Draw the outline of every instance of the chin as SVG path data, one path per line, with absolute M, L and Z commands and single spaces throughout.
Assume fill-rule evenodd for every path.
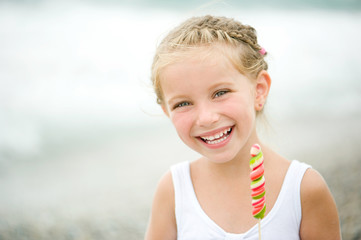
M 221 164 L 226 163 L 233 161 L 236 157 L 235 153 L 234 155 L 227 155 L 229 154 L 225 155 L 223 152 L 223 154 L 219 154 L 219 156 L 215 155 L 210 156 L 204 155 L 203 156 L 209 161 L 213 163 Z

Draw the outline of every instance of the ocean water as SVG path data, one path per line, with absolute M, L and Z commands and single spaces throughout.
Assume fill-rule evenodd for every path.
M 84 2 L 32 1 L 1 1 L 0 7 L 0 213 L 21 217 L 39 213 L 46 223 L 52 219 L 49 209 L 67 216 L 99 216 L 99 212 L 119 210 L 122 221 L 138 222 L 138 229 L 144 228 L 154 184 L 171 163 L 198 156 L 181 144 L 170 124 L 155 101 L 149 79 L 151 61 L 157 44 L 169 30 L 190 16 L 208 14 L 225 15 L 251 25 L 257 29 L 259 41 L 268 52 L 269 71 L 273 81 L 270 95 L 266 107 L 266 116 L 277 126 L 289 126 L 282 136 L 293 134 L 301 136 L 298 141 L 310 143 L 305 133 L 310 132 L 315 135 L 316 149 L 323 146 L 317 139 L 347 143 L 352 140 L 357 147 L 361 138 L 354 139 L 360 128 L 358 121 L 361 117 L 361 44 L 361 14 L 358 1 L 324 1 L 315 7 L 310 0 L 303 5 L 298 2 L 294 3 L 296 7 L 282 7 L 287 3 L 274 0 L 275 6 L 254 7 L 230 1 L 197 2 L 188 6 L 184 3 L 163 1 Z M 311 122 L 308 126 L 301 124 Z

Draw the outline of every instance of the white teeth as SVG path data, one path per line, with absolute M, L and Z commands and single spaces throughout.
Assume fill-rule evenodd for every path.
M 229 136 L 225 134 L 228 134 L 231 129 L 232 128 L 229 128 L 225 130 L 212 136 L 202 137 L 201 138 L 207 142 L 209 144 L 215 144 L 220 142 L 224 140 Z M 224 136 L 225 135 L 227 136 Z
M 212 145 L 215 144 L 219 143 L 225 140 L 228 136 L 226 136 L 222 138 L 214 141 L 207 141 L 207 143 Z

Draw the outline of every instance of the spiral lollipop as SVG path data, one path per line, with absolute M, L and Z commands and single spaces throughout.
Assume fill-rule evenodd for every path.
M 261 148 L 258 144 L 254 144 L 251 148 L 250 154 L 251 154 L 250 166 L 251 170 L 250 179 L 251 177 L 252 203 L 253 209 L 252 213 L 254 217 L 259 220 L 258 225 L 259 223 L 259 239 L 261 239 L 261 230 L 260 221 L 264 216 L 266 210 L 265 197 L 265 187 L 264 168 L 263 164 L 264 160 Z

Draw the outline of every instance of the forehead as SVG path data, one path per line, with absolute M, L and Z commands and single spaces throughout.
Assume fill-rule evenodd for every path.
M 218 79 L 230 72 L 238 71 L 230 63 L 225 57 L 218 55 L 210 55 L 205 58 L 196 54 L 191 57 L 185 58 L 181 61 L 178 61 L 169 65 L 163 69 L 160 79 L 160 85 L 169 85 L 169 83 L 176 82 L 179 84 L 182 82 L 186 82 L 193 83 L 198 82 L 204 78 L 207 78 L 209 82 L 213 79 Z
M 227 58 L 218 54 L 219 55 L 210 55 L 206 58 L 201 58 L 197 56 L 185 59 L 181 62 L 174 63 L 168 66 L 164 69 L 160 80 L 160 84 L 162 89 L 162 94 L 165 102 L 169 102 L 172 99 L 179 97 L 183 97 L 196 96 L 203 93 L 203 92 L 207 94 L 218 86 L 237 86 L 242 83 L 240 82 L 244 77 L 230 62 Z
M 189 71 L 191 67 L 196 65 L 199 67 L 208 68 L 208 70 L 212 70 L 214 66 L 215 67 L 225 70 L 228 68 L 233 68 L 237 69 L 234 65 L 229 53 L 229 47 L 220 46 L 214 45 L 216 46 L 199 46 L 187 48 L 180 51 L 170 53 L 166 62 L 167 62 L 159 72 L 159 76 L 161 81 L 167 78 L 170 72 L 177 70 L 178 72 Z

